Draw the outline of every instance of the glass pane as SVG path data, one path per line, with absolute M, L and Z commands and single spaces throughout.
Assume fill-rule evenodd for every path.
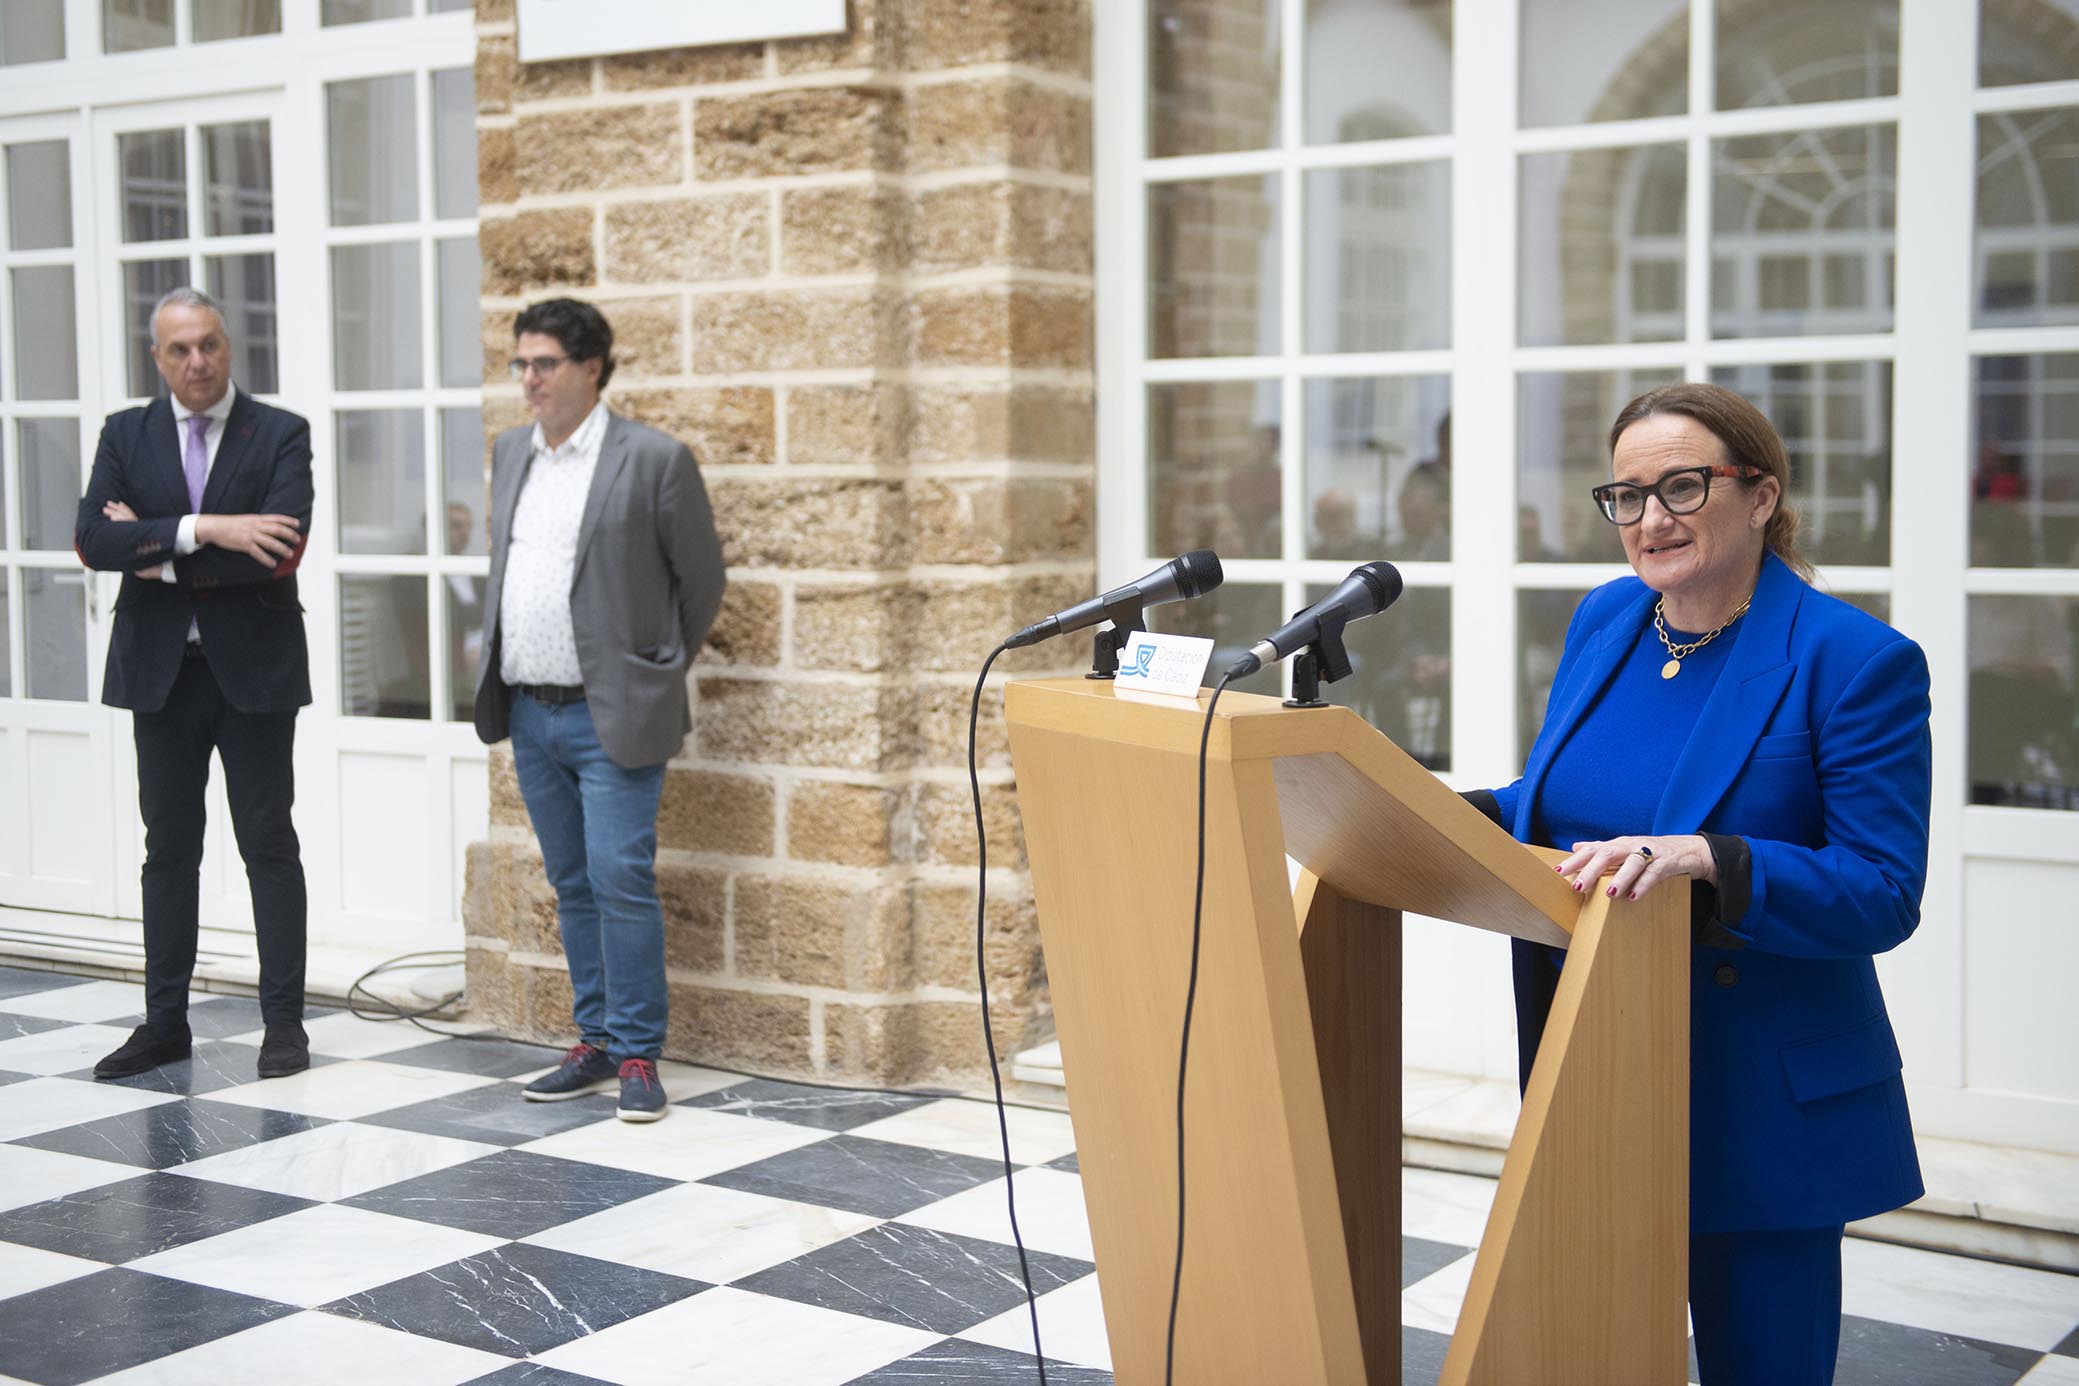
M 340 655 L 342 708 L 348 716 L 431 719 L 427 615 L 428 578 L 417 575 L 340 577 Z
M 183 131 L 174 129 L 127 133 L 117 136 L 124 211 L 124 240 L 133 242 L 184 238 L 187 234 L 187 203 Z
M 1685 253 L 1687 161 L 1681 144 L 1523 155 L 1521 160 L 1520 341 L 1529 346 L 1680 340 L 1685 334 Z
M 71 400 L 79 397 L 73 267 L 67 265 L 16 268 L 12 272 L 16 392 L 18 398 L 28 400 Z
M 1520 23 L 1520 123 L 1526 128 L 1679 114 L 1688 111 L 1689 7 L 1687 0 L 1634 0 L 1619 7 L 1606 0 L 1539 0 L 1522 5 Z
M 14 696 L 11 663 L 11 623 L 9 597 L 9 571 L 0 567 L 0 697 Z
M 2079 0 L 2034 0 L 2023 9 L 2002 3 L 1980 4 L 1979 80 L 1983 87 L 2079 79 Z
M 175 42 L 174 0 L 102 0 L 104 52 L 112 53 L 169 46 Z
M 1449 162 L 1364 168 L 1312 171 L 1305 174 L 1306 348 L 1309 352 L 1372 351 L 1435 348 L 1449 345 L 1451 210 Z
M 274 230 L 270 125 L 266 120 L 204 126 L 201 132 L 206 167 L 205 212 L 208 236 L 262 234 Z
M 437 267 L 440 299 L 439 340 L 443 386 L 477 388 L 484 382 L 484 368 L 481 315 L 481 258 L 475 237 L 442 240 L 436 243 Z
M 440 411 L 442 458 L 446 519 L 443 535 L 443 552 L 450 556 L 481 556 L 487 552 L 485 515 L 488 493 L 482 412 L 474 408 L 448 408 Z
M 428 9 L 429 13 L 435 13 L 470 10 L 473 6 L 474 0 L 429 0 Z
M 435 125 L 433 145 L 436 215 L 444 220 L 475 217 L 478 205 L 478 180 L 473 71 L 467 67 L 431 73 Z
M 2079 567 L 2079 353 L 1980 358 L 1976 363 L 1974 440 L 1977 448 L 1971 487 L 1971 565 L 1981 567 Z
M 1344 643 L 1353 667 L 1350 678 L 1324 687 L 1322 696 L 1332 703 L 1351 708 L 1425 767 L 1438 772 L 1449 772 L 1451 727 L 1450 596 L 1447 588 L 1408 588 L 1388 612 L 1347 627 Z M 1309 586 L 1305 600 L 1310 604 L 1328 595 L 1330 585 Z
M 423 417 L 418 409 L 340 412 L 336 417 L 338 510 L 342 554 L 427 554 L 425 504 L 425 447 Z
M 6 148 L 10 232 L 9 249 L 20 251 L 66 248 L 72 244 L 71 198 L 69 143 L 61 139 L 11 145 Z
M 1222 671 L 1257 641 L 1281 625 L 1285 618 L 1281 588 L 1277 585 L 1228 583 L 1208 599 L 1157 606 L 1145 612 L 1150 630 L 1214 639 L 1216 646 L 1205 677 L 1206 687 L 1216 683 Z M 1274 665 L 1228 685 L 1231 689 L 1282 697 L 1282 666 Z
M 1973 595 L 1968 606 L 1969 709 L 1969 773 L 1972 803 L 2079 810 L 2079 692 L 2075 692 L 2073 649 L 2079 641 L 2079 599 L 2059 596 Z
M 374 20 L 404 17 L 410 14 L 410 0 L 322 0 L 322 23 L 327 26 L 350 24 Z
M 64 0 L 8 0 L 0 9 L 0 66 L 64 59 L 66 53 L 64 14 Z M 0 679 L 0 696 L 5 694 L 5 681 Z
M 1716 35 L 1716 103 L 1718 110 L 1891 96 L 1898 94 L 1899 0 L 1831 0 L 1825 4 L 1771 5 L 1719 5 Z
M 32 550 L 71 551 L 77 511 L 83 488 L 80 466 L 80 432 L 76 419 L 22 419 L 17 421 L 16 455 L 18 459 L 23 548 Z
M 1278 144 L 1282 0 L 1148 0 L 1148 153 L 1152 157 L 1263 148 Z
M 1452 11 L 1448 0 L 1307 0 L 1305 107 L 1305 139 L 1312 145 L 1446 133 L 1451 129 Z
M 42 699 L 83 702 L 87 695 L 87 661 L 85 615 L 85 586 L 89 575 L 82 570 L 19 569 L 23 592 L 27 697 Z
M 1890 331 L 1892 324 L 1896 146 L 1895 127 L 1883 125 L 1743 137 L 1714 142 L 1712 333 L 1719 337 L 1736 337 Z
M 335 384 L 341 390 L 416 388 L 423 384 L 419 245 L 413 242 L 360 246 L 340 246 L 332 248 Z
M 279 390 L 275 271 L 272 253 L 205 258 L 207 290 L 221 305 L 234 351 L 234 379 L 249 391 L 264 394 Z
M 162 382 L 151 355 L 151 318 L 156 305 L 165 293 L 188 282 L 188 262 L 181 259 L 131 262 L 123 265 L 128 391 L 133 398 L 149 397 L 160 392 Z
M 1277 354 L 1280 331 L 1280 257 L 1278 177 L 1253 176 L 1150 185 L 1149 190 L 1149 353 L 1153 358 Z
M 482 649 L 482 594 L 486 579 L 479 575 L 450 573 L 440 579 L 444 590 L 445 616 L 448 644 L 448 677 L 452 720 L 467 722 L 472 719 L 475 689 Z
M 1450 556 L 1450 377 L 1424 377 L 1309 380 L 1304 385 L 1305 488 L 1308 519 L 1306 557 L 1320 559 L 1448 560 Z
M 416 109 L 412 75 L 397 75 L 331 83 L 327 87 L 331 220 L 336 227 L 412 220 L 418 217 Z
M 1776 363 L 1716 368 L 1711 380 L 1745 396 L 1770 419 L 1787 448 L 1791 469 L 1790 499 L 1800 514 L 1799 547 L 1815 564 L 1890 564 L 1892 365 L 1887 361 L 1824 363 Z
M 2079 323 L 2079 161 L 2079 108 L 2068 108 L 1998 113 L 1979 117 L 1975 273 L 1975 322 L 1982 327 Z
M 1225 558 L 1276 558 L 1281 555 L 1280 388 L 1275 380 L 1150 385 L 1148 397 L 1148 487 L 1151 551 L 1166 555 L 1209 546 Z
M 1517 742 L 1512 764 L 1522 766 L 1546 715 L 1551 688 L 1563 649 L 1566 629 L 1586 589 L 1525 589 L 1517 593 Z
M 192 19 L 194 40 L 200 42 L 279 33 L 281 29 L 281 0 L 194 0 Z
M 1617 530 L 1604 519 L 1589 495 L 1590 489 L 1610 479 L 1607 430 L 1624 405 L 1647 390 L 1682 379 L 1680 369 L 1671 367 L 1605 372 L 1526 373 L 1519 377 L 1518 562 L 1590 561 L 1623 563 L 1625 558 Z

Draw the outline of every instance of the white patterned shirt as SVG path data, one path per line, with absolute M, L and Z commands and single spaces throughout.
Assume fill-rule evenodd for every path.
M 533 432 L 531 465 L 513 514 L 499 605 L 500 673 L 506 684 L 574 686 L 582 684 L 570 606 L 579 530 L 609 414 L 600 402 L 561 446 L 551 450 L 538 423 Z

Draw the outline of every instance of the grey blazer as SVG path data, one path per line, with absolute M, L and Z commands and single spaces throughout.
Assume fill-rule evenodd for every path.
M 660 764 L 678 752 L 691 723 L 686 673 L 716 616 L 725 586 L 724 566 L 707 496 L 692 454 L 684 444 L 657 430 L 610 412 L 580 524 L 570 601 L 580 669 L 598 739 L 613 762 L 628 768 Z M 488 744 L 510 735 L 510 692 L 500 673 L 499 612 L 512 520 L 532 460 L 531 425 L 508 430 L 497 438 L 493 450 L 490 574 L 484 598 L 484 643 L 473 713 L 477 734 Z

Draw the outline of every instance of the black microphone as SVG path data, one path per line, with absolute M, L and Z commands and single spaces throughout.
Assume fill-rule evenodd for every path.
M 1244 677 L 1304 649 L 1320 637 L 1324 617 L 1332 618 L 1338 624 L 1375 615 L 1389 607 L 1400 596 L 1403 584 L 1399 573 L 1389 562 L 1371 562 L 1358 567 L 1328 595 L 1255 644 L 1228 668 L 1229 678 Z
M 1208 548 L 1185 553 L 1137 581 L 1076 604 L 1018 632 L 1005 641 L 1007 648 L 1023 648 L 1052 637 L 1090 627 L 1113 615 L 1113 609 L 1127 603 L 1139 608 L 1194 598 L 1218 589 L 1224 577 L 1218 556 Z

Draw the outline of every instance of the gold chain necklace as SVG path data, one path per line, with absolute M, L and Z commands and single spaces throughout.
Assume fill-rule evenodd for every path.
M 1709 632 L 1692 641 L 1678 645 L 1671 641 L 1663 621 L 1664 598 L 1658 599 L 1655 604 L 1653 623 L 1657 635 L 1670 657 L 1660 670 L 1663 680 L 1673 679 L 1680 673 L 1682 660 L 1713 640 L 1746 612 L 1751 604 L 1751 593 L 1727 620 Z

